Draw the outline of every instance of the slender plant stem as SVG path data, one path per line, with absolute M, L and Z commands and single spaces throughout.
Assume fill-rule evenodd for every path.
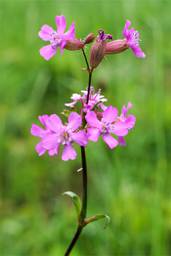
M 92 75 L 92 71 L 90 71 L 89 74 L 89 79 L 88 86 L 88 90 L 87 95 L 86 104 L 88 104 L 90 96 L 91 83 Z
M 80 222 L 84 221 L 85 217 L 86 217 L 87 209 L 87 170 L 86 155 L 85 148 L 83 147 L 81 147 L 81 151 L 82 165 L 83 168 L 82 173 L 82 181 L 83 185 L 82 200 L 82 207 L 80 215 Z
M 78 240 L 80 235 L 83 228 L 84 227 L 79 224 L 73 238 L 68 247 L 65 253 L 65 256 L 71 255 L 70 254 L 70 253 Z
M 73 238 L 68 247 L 65 253 L 65 256 L 68 256 L 72 250 L 78 240 L 83 228 L 84 228 L 85 224 L 85 220 L 87 212 L 87 171 L 86 154 L 85 149 L 82 145 L 81 147 L 81 151 L 82 167 L 82 183 L 83 187 L 82 196 L 82 206 L 79 218 L 78 226 Z M 88 83 L 87 96 L 86 103 L 87 105 L 89 100 L 90 94 L 91 82 L 92 76 L 92 72 L 89 65 L 84 49 L 82 49 L 83 54 L 87 67 L 87 68 L 89 75 Z
M 87 59 L 87 57 L 85 53 L 84 48 L 82 48 L 82 52 L 87 66 L 87 70 L 89 74 L 89 79 L 88 84 L 87 95 L 86 104 L 88 104 L 90 95 L 91 84 L 92 76 L 92 72 L 91 68 Z
M 82 48 L 82 52 L 86 63 L 88 72 L 90 72 L 90 66 L 86 55 L 85 52 L 84 48 Z

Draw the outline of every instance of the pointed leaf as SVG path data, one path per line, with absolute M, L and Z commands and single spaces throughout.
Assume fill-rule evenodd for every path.
M 78 216 L 79 216 L 81 209 L 81 201 L 79 196 L 75 193 L 71 191 L 67 191 L 62 194 L 65 195 L 66 195 L 70 197 L 71 198 L 76 210 Z
M 100 219 L 105 218 L 105 223 L 104 228 L 106 228 L 110 222 L 110 217 L 108 215 L 104 214 L 98 214 L 96 215 L 85 219 L 85 225 L 86 225 L 92 222 L 100 220 Z

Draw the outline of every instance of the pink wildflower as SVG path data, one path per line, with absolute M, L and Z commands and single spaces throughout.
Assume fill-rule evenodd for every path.
M 72 160 L 76 158 L 77 154 L 75 150 L 72 145 L 74 142 L 80 145 L 80 146 L 84 146 L 87 144 L 87 140 L 86 133 L 82 130 L 80 130 L 82 124 L 82 120 L 80 115 L 75 112 L 71 112 L 68 118 L 68 123 L 69 124 L 63 125 L 61 119 L 55 114 L 49 115 L 51 116 L 45 115 L 41 116 L 40 115 L 39 120 L 44 127 L 45 128 L 42 128 L 34 124 L 32 125 L 31 129 L 31 133 L 32 135 L 40 138 L 40 142 L 36 145 L 36 150 L 39 156 L 43 155 L 47 150 L 50 156 L 58 155 L 60 145 L 63 145 L 62 160 L 66 161 L 68 160 Z
M 89 140 L 93 141 L 97 141 L 101 134 L 102 138 L 109 147 L 109 148 L 113 149 L 115 147 L 119 144 L 123 145 L 125 142 L 123 138 L 125 136 L 128 134 L 128 130 L 132 128 L 135 124 L 135 118 L 132 114 L 127 116 L 127 112 L 128 110 L 131 106 L 130 102 L 126 108 L 125 105 L 122 109 L 122 112 L 120 116 L 118 116 L 118 110 L 115 108 L 111 106 L 107 107 L 101 114 L 101 118 L 97 117 L 96 113 L 93 111 L 88 112 L 85 117 L 88 125 L 87 131 L 88 137 Z M 119 138 L 118 140 L 113 137 L 112 134 L 118 136 Z
M 126 38 L 128 46 L 132 49 L 133 53 L 137 56 L 135 57 L 141 58 L 145 58 L 145 54 L 142 50 L 139 45 L 140 37 L 140 35 L 138 31 L 137 31 L 133 28 L 129 29 L 129 27 L 131 24 L 131 23 L 128 19 L 125 24 L 125 26 L 123 30 L 123 36 Z
M 82 92 L 82 95 L 75 93 L 71 96 L 72 102 L 70 103 L 66 103 L 65 106 L 72 108 L 74 108 L 79 101 L 82 105 L 82 108 L 84 112 L 86 112 L 93 109 L 96 105 L 98 108 L 98 106 L 102 108 L 104 102 L 108 101 L 107 100 L 102 94 L 101 96 L 101 92 L 100 88 L 96 93 L 95 90 L 92 86 L 90 90 L 89 100 L 88 104 L 86 103 L 87 99 L 87 94 L 88 92 L 84 90 L 80 91 Z
M 43 25 L 39 33 L 39 36 L 42 40 L 51 42 L 50 43 L 50 44 L 45 46 L 40 49 L 40 54 L 44 59 L 48 60 L 53 57 L 56 53 L 57 52 L 57 48 L 60 48 L 61 53 L 63 53 L 63 51 L 68 42 L 73 41 L 75 38 L 75 26 L 73 22 L 67 32 L 65 32 L 66 26 L 66 20 L 64 16 L 62 15 L 60 16 L 56 16 L 55 20 L 57 27 L 57 31 L 56 31 L 51 27 L 48 25 Z

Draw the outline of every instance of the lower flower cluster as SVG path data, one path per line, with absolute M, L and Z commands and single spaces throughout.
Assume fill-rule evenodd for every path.
M 96 92 L 92 86 L 91 88 L 89 97 L 89 101 L 87 104 L 86 101 L 87 91 L 82 91 L 82 94 L 75 94 L 70 98 L 74 101 L 65 105 L 71 109 L 70 113 L 68 117 L 68 122 L 65 124 L 63 124 L 59 116 L 55 114 L 49 115 L 45 115 L 39 116 L 39 120 L 42 126 L 42 127 L 35 124 L 32 125 L 31 130 L 32 135 L 40 138 L 40 142 L 36 146 L 36 150 L 39 156 L 43 155 L 47 151 L 50 156 L 58 155 L 60 147 L 62 147 L 62 160 L 66 161 L 69 160 L 73 160 L 76 158 L 77 154 L 72 144 L 77 144 L 84 147 L 88 144 L 89 141 L 97 142 L 100 136 L 107 145 L 111 149 L 112 149 L 119 145 L 125 146 L 126 144 L 124 137 L 128 134 L 129 130 L 133 128 L 135 124 L 136 120 L 135 115 L 128 115 L 128 111 L 132 106 L 131 102 L 127 104 L 129 105 L 123 106 L 120 116 L 116 107 L 110 106 L 103 105 L 107 100 L 101 95 L 100 91 Z M 81 102 L 81 107 L 77 106 L 79 102 Z

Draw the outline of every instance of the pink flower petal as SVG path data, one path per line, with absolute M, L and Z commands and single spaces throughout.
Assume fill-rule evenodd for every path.
M 131 48 L 136 57 L 140 58 L 144 58 L 147 56 L 145 54 L 139 46 L 132 46 Z
M 131 21 L 127 20 L 126 21 L 123 31 L 123 36 L 126 37 L 128 36 L 129 32 L 129 26 L 131 25 Z
M 53 28 L 47 25 L 44 25 L 40 28 L 42 29 L 38 32 L 40 33 L 38 34 L 41 39 L 45 41 L 50 41 L 51 39 L 52 33 L 54 32 Z
M 118 144 L 118 141 L 109 134 L 104 134 L 106 135 L 102 135 L 102 137 L 105 142 L 109 147 L 111 149 L 115 148 Z
M 43 155 L 46 151 L 46 149 L 42 146 L 42 142 L 38 143 L 35 148 L 35 149 L 39 156 Z
M 48 152 L 49 156 L 53 156 L 58 154 L 58 152 L 59 144 L 57 147 L 49 150 Z
M 60 53 L 63 54 L 64 48 L 66 44 L 66 41 L 62 41 L 62 43 L 60 45 Z
M 52 134 L 45 136 L 42 141 L 42 144 L 43 148 L 47 149 L 45 150 L 50 150 L 58 147 L 59 140 L 57 135 L 55 134 Z
M 33 124 L 31 128 L 31 133 L 33 136 L 42 137 L 45 132 L 45 130 L 38 126 L 34 124 Z
M 88 128 L 87 131 L 88 139 L 92 141 L 97 142 L 100 135 L 100 133 L 99 129 L 95 128 Z
M 74 148 L 69 144 L 70 145 L 65 145 L 62 153 L 62 159 L 63 161 L 74 160 L 76 158 L 77 154 Z
M 48 120 L 49 116 L 47 115 L 41 115 L 43 116 L 39 116 L 38 118 L 42 125 L 46 127 L 46 121 Z
M 134 115 L 130 115 L 126 118 L 125 123 L 128 129 L 131 129 L 135 126 L 136 118 Z
M 64 34 L 66 39 L 67 40 L 71 40 L 75 39 L 75 26 L 74 22 L 73 22 L 70 27 L 68 31 Z
M 74 112 L 71 112 L 68 118 L 68 124 L 67 126 L 70 130 L 70 128 L 74 131 L 80 127 L 82 123 L 82 121 L 81 117 L 78 113 Z
M 80 145 L 81 146 L 85 146 L 87 143 L 88 142 L 87 139 L 86 133 L 83 131 L 78 131 L 80 132 L 73 133 L 72 136 L 73 141 Z
M 102 113 L 103 117 L 103 118 L 102 120 L 108 123 L 110 123 L 114 122 L 118 114 L 118 110 L 115 108 L 111 106 L 107 107 L 107 109 Z
M 126 146 L 126 142 L 124 138 L 122 137 L 118 137 L 118 139 L 119 145 L 124 146 Z
M 128 133 L 128 129 L 126 128 L 115 127 L 114 130 L 113 128 L 111 132 L 114 134 L 118 136 L 126 136 Z
M 66 28 L 66 21 L 65 16 L 61 15 L 62 16 L 57 16 L 56 15 L 55 20 L 57 27 L 57 33 L 62 34 L 63 34 Z
M 52 114 L 52 116 L 51 114 L 47 120 L 46 119 L 46 124 L 47 128 L 48 128 L 52 131 L 58 134 L 62 132 L 63 128 L 63 126 L 61 120 L 56 114 Z
M 44 59 L 48 61 L 49 59 L 53 57 L 56 53 L 56 49 L 52 48 L 52 46 L 50 45 L 49 45 L 42 47 L 40 50 L 40 54 Z
M 101 123 L 98 119 L 95 112 L 91 111 L 90 111 L 86 114 L 85 118 L 88 124 L 89 125 L 95 128 L 97 128 L 101 129 Z

